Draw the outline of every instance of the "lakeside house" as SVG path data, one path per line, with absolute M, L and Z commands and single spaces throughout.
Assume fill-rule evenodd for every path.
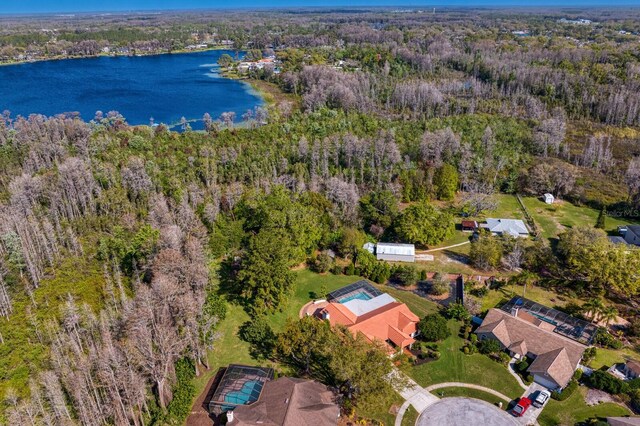
M 486 224 L 482 224 L 481 227 L 489 230 L 492 234 L 497 235 L 507 234 L 517 238 L 518 237 L 529 237 L 529 231 L 526 225 L 522 220 L 516 219 L 490 218 L 486 218 Z
M 383 293 L 364 279 L 328 294 L 326 302 L 315 314 L 318 318 L 329 321 L 331 326 L 342 325 L 351 331 L 354 335 L 361 334 L 368 340 L 382 342 L 385 346 L 389 355 L 394 355 L 413 344 L 418 333 L 417 325 L 420 319 L 405 304 L 398 301 L 387 293 Z
M 532 359 L 527 372 L 533 376 L 535 382 L 553 390 L 560 390 L 569 383 L 582 358 L 584 351 L 591 342 L 596 329 L 592 324 L 523 298 L 515 297 L 499 309 L 491 308 L 476 331 L 479 339 L 494 339 L 515 359 Z

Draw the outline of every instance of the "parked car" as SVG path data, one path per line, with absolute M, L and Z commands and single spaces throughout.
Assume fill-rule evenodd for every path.
M 533 402 L 533 406 L 539 408 L 543 406 L 548 401 L 551 396 L 550 392 L 549 392 L 545 390 L 541 390 L 543 391 L 539 391 L 534 401 Z
M 512 409 L 512 414 L 517 417 L 522 417 L 527 410 L 531 406 L 532 402 L 529 398 L 525 397 L 521 397 L 517 405 Z

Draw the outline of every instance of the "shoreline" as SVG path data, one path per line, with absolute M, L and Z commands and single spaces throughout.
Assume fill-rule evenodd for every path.
M 48 57 L 26 60 L 10 62 L 0 62 L 0 66 L 7 66 L 20 65 L 51 61 L 58 61 L 84 59 L 108 57 L 112 58 L 123 57 L 142 57 L 164 55 L 196 53 L 221 50 L 236 51 L 236 49 L 229 48 L 225 46 L 216 46 L 212 47 L 186 50 L 188 49 L 183 49 L 171 51 L 149 52 L 131 54 L 131 53 L 123 54 L 125 53 L 101 53 L 97 55 L 69 56 Z

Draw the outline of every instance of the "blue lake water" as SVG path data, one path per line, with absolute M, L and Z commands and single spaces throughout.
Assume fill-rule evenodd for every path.
M 37 113 L 49 116 L 65 112 L 79 112 L 83 119 L 91 120 L 97 111 L 118 111 L 132 124 L 149 124 L 151 117 L 156 123 L 175 124 L 183 117 L 191 120 L 200 120 L 207 111 L 216 120 L 222 112 L 234 111 L 238 122 L 246 111 L 262 104 L 262 100 L 246 83 L 224 78 L 217 74 L 217 60 L 224 53 L 235 54 L 227 51 L 209 51 L 204 52 L 133 57 L 105 57 L 36 62 L 16 65 L 0 66 L 0 111 L 9 110 L 13 116 Z M 193 128 L 202 128 L 202 122 L 191 123 Z

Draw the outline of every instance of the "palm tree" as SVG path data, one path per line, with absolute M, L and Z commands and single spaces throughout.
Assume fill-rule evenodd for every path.
M 595 322 L 596 318 L 602 313 L 605 308 L 604 304 L 600 298 L 596 299 L 593 299 L 583 304 L 582 309 L 586 316 L 589 317 L 592 322 Z
M 606 307 L 601 311 L 601 315 L 600 319 L 605 321 L 605 325 L 608 326 L 611 322 L 616 320 L 618 316 L 618 312 L 616 308 L 614 307 Z

